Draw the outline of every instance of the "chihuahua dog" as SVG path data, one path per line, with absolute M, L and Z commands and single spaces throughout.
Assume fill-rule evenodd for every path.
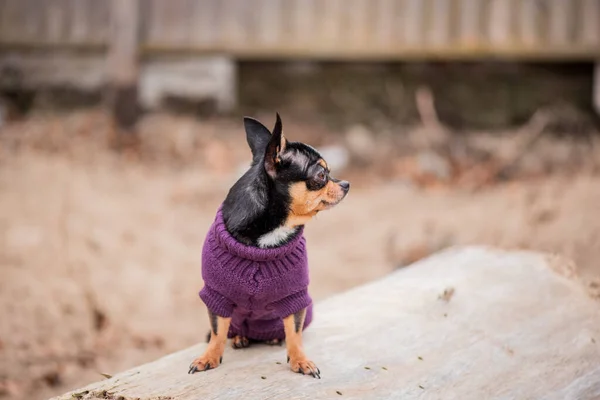
M 189 373 L 213 369 L 220 365 L 228 337 L 235 349 L 247 347 L 253 342 L 276 344 L 286 343 L 288 363 L 293 371 L 320 378 L 320 370 L 307 357 L 302 348 L 302 332 L 312 321 L 312 301 L 308 293 L 308 267 L 303 229 L 305 224 L 318 213 L 337 205 L 348 194 L 350 183 L 332 178 L 327 163 L 314 148 L 302 143 L 289 141 L 283 136 L 281 119 L 277 113 L 273 133 L 257 120 L 246 117 L 244 123 L 247 140 L 252 153 L 251 167 L 232 187 L 219 209 L 205 240 L 202 255 L 202 273 L 204 285 L 199 294 L 208 309 L 210 328 L 209 340 L 205 353 L 190 364 Z

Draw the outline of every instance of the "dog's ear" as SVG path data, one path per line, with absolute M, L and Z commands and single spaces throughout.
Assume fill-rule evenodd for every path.
M 266 148 L 271 138 L 271 132 L 259 121 L 250 117 L 244 117 L 244 126 L 245 128 L 247 141 L 252 153 L 253 159 L 253 163 L 257 162 L 265 153 Z
M 285 150 L 287 141 L 282 132 L 282 122 L 278 112 L 276 115 L 276 122 L 270 140 L 267 145 L 265 155 L 265 162 L 264 160 L 265 169 L 272 178 L 276 175 L 277 167 L 281 161 L 280 156 Z

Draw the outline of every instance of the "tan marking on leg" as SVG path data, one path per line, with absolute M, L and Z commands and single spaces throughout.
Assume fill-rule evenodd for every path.
M 302 348 L 302 331 L 305 315 L 305 311 L 303 309 L 300 321 L 298 321 L 297 315 L 291 315 L 283 319 L 286 338 L 285 338 L 289 364 L 292 371 L 312 376 L 316 378 L 320 378 L 320 372 L 314 363 L 307 358 Z M 295 329 L 299 326 L 299 329 Z
M 221 363 L 227 340 L 227 336 L 229 329 L 231 318 L 217 317 L 217 334 L 215 334 L 214 330 L 211 330 L 211 338 L 203 355 L 197 358 L 190 364 L 188 373 L 192 374 L 196 372 L 206 371 L 218 367 Z

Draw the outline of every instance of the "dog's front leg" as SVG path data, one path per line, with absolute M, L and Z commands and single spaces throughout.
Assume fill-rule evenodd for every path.
M 197 358 L 190 364 L 188 373 L 192 374 L 199 371 L 206 371 L 218 367 L 222 361 L 222 357 L 225 349 L 231 318 L 226 318 L 215 315 L 209 311 L 209 316 L 211 328 L 211 333 L 209 342 L 203 355 Z
M 284 324 L 288 361 L 292 370 L 296 372 L 315 377 L 320 379 L 320 371 L 313 362 L 307 358 L 302 348 L 302 333 L 306 312 L 306 308 L 283 319 Z

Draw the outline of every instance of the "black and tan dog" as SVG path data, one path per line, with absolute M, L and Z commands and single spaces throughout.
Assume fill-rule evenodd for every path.
M 227 339 L 232 338 L 233 348 L 247 347 L 253 340 L 272 344 L 286 342 L 288 361 L 293 371 L 320 378 L 320 371 L 307 357 L 302 349 L 302 331 L 312 320 L 312 301 L 308 293 L 308 268 L 303 230 L 304 224 L 317 214 L 338 204 L 348 193 L 350 183 L 331 178 L 328 164 L 314 148 L 302 143 L 289 141 L 283 136 L 281 119 L 278 114 L 272 134 L 261 122 L 251 118 L 244 118 L 247 140 L 253 155 L 252 163 L 248 171 L 234 184 L 220 208 L 207 236 L 203 249 L 202 273 L 205 284 L 199 295 L 208 307 L 211 329 L 209 343 L 204 354 L 192 362 L 189 372 L 205 371 L 220 366 Z

